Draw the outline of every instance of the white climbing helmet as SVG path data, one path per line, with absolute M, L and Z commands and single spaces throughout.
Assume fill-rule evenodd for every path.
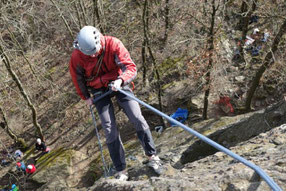
M 31 170 L 32 169 L 32 165 L 28 165 L 27 168 Z
M 41 139 L 39 138 L 37 138 L 37 143 L 40 144 L 41 144 Z
M 257 28 L 255 28 L 253 32 L 253 34 L 256 34 L 261 31 Z
M 101 48 L 100 37 L 100 31 L 96 28 L 92 26 L 84 26 L 80 31 L 77 36 L 73 44 L 73 47 L 79 50 L 86 55 L 94 55 L 94 54 L 99 52 Z

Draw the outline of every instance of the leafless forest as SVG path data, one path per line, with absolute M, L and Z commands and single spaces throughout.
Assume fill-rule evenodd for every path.
M 138 75 L 135 81 L 135 92 L 140 98 L 168 114 L 172 113 L 174 108 L 182 105 L 166 98 L 176 92 L 170 92 L 171 87 L 181 83 L 189 93 L 184 100 L 189 100 L 201 96 L 199 111 L 200 119 L 208 119 L 211 115 L 211 106 L 220 93 L 230 96 L 234 101 L 235 110 L 234 115 L 260 109 L 282 99 L 282 95 L 286 90 L 285 84 L 286 80 L 285 48 L 286 44 L 286 0 L 280 0 L 131 0 L 40 0 L 36 1 L 30 0 L 0 0 L 0 54 L 1 58 L 0 67 L 0 101 L 1 149 L 9 148 L 15 143 L 29 147 L 37 137 L 41 137 L 54 147 L 62 145 L 73 147 L 73 143 L 77 136 L 91 126 L 91 120 L 86 106 L 80 99 L 76 93 L 69 74 L 68 64 L 72 50 L 72 43 L 78 31 L 85 25 L 97 26 L 104 35 L 115 36 L 121 40 L 130 52 L 132 58 L 138 67 Z M 258 42 L 263 38 L 265 33 L 270 34 L 265 42 L 259 42 L 260 49 L 258 55 L 253 55 L 251 50 L 244 44 L 256 28 L 260 29 Z M 155 123 L 162 123 L 158 119 Z

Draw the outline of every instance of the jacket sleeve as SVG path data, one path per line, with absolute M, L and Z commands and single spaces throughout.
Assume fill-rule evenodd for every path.
M 73 57 L 72 55 L 72 57 L 69 64 L 69 68 L 73 83 L 79 96 L 84 100 L 88 99 L 90 97 L 86 84 L 85 77 L 85 72 L 84 68 L 83 68 L 77 63 L 75 61 Z
M 115 62 L 119 67 L 121 71 L 120 76 L 119 74 L 118 78 L 123 80 L 123 86 L 128 84 L 136 77 L 137 73 L 136 65 L 135 64 L 132 60 L 129 53 L 123 44 L 119 39 L 115 39 L 115 50 L 114 54 L 115 58 Z

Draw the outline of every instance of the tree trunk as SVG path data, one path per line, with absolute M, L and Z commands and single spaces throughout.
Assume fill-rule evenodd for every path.
M 98 26 L 96 25 L 99 24 L 99 26 L 101 33 L 105 34 L 103 33 L 105 32 L 104 29 L 103 24 L 101 20 L 99 7 L 98 4 L 98 0 L 93 0 L 94 10 L 94 26 Z
M 1 115 L 3 119 L 3 123 L 0 124 L 0 125 L 7 133 L 15 142 L 15 144 L 18 140 L 18 137 L 16 135 L 10 128 L 8 124 L 6 115 L 3 110 L 1 106 L 0 107 L 0 115 Z
M 253 0 L 252 6 L 251 10 L 248 10 L 248 6 L 246 2 L 244 0 L 241 7 L 241 11 L 242 17 L 240 21 L 240 27 L 242 30 L 242 37 L 241 35 L 242 42 L 240 47 L 239 45 L 240 56 L 241 54 L 241 59 L 244 60 L 243 49 L 244 42 L 245 42 L 248 30 L 249 22 L 251 17 L 253 13 L 256 9 L 257 0 Z M 242 14 L 246 14 L 245 16 Z
M 160 74 L 157 68 L 157 65 L 155 57 L 154 57 L 150 42 L 149 35 L 149 28 L 148 30 L 149 22 L 149 18 L 148 20 L 149 15 L 149 11 L 148 0 L 145 0 L 144 5 L 143 15 L 144 31 L 144 40 L 146 44 L 144 44 L 144 46 L 148 45 L 147 46 L 148 51 L 152 60 L 155 73 L 155 77 L 157 81 L 157 87 L 158 89 L 157 94 L 159 105 L 159 110 L 163 112 L 162 99 L 162 92 L 161 83 Z M 166 127 L 163 117 L 160 117 L 161 122 L 164 127 Z M 146 53 L 144 53 L 145 54 L 146 56 Z M 143 51 L 145 52 L 145 50 Z
M 81 0 L 79 0 L 80 9 L 82 14 L 83 14 L 83 19 L 85 26 L 88 25 L 86 11 L 84 4 L 85 3 Z
M 163 43 L 164 47 L 166 43 L 168 39 L 169 24 L 170 26 L 169 21 L 169 14 L 170 10 L 169 5 L 169 0 L 166 0 L 165 3 L 164 18 L 165 16 L 165 29 Z
M 40 136 L 43 141 L 44 139 L 44 135 L 43 137 L 42 129 L 39 123 L 38 122 L 37 118 L 37 114 L 36 110 L 29 97 L 25 91 L 22 84 L 17 75 L 13 70 L 11 67 L 9 58 L 8 57 L 5 53 L 1 45 L 0 46 L 0 52 L 2 60 L 6 68 L 13 80 L 16 84 L 19 89 L 21 94 L 27 103 L 32 112 L 32 117 L 33 123 L 37 130 L 39 135 Z
M 17 45 L 20 50 L 20 52 L 24 59 L 27 63 L 28 64 L 31 71 L 38 84 L 44 89 L 45 89 L 44 86 L 39 79 L 39 78 L 34 69 L 31 62 L 30 62 L 26 56 L 25 56 L 23 47 L 21 45 L 18 41 L 15 36 L 9 28 L 9 26 L 7 29 L 9 33 L 11 38 Z
M 55 0 L 50 0 L 57 9 L 60 15 L 60 16 L 62 19 L 66 27 L 67 28 L 72 39 L 74 38 L 72 31 L 69 26 L 66 19 L 64 17 L 62 13 L 62 12 L 58 6 L 54 1 Z
M 251 110 L 251 102 L 254 94 L 256 90 L 259 85 L 260 80 L 264 73 L 266 69 L 274 63 L 274 55 L 278 48 L 278 46 L 282 37 L 286 32 L 286 20 L 284 20 L 284 22 L 280 28 L 278 34 L 276 35 L 271 47 L 271 49 L 267 54 L 264 59 L 263 63 L 256 73 L 255 77 L 253 78 L 252 83 L 247 93 L 246 101 L 245 106 L 245 110 L 246 112 Z
M 210 86 L 211 80 L 210 78 L 211 74 L 211 70 L 213 66 L 213 59 L 214 41 L 214 29 L 216 12 L 217 10 L 215 6 L 215 0 L 213 0 L 212 3 L 212 11 L 211 24 L 209 29 L 208 42 L 208 54 L 209 54 L 208 58 L 208 62 L 206 78 L 206 82 L 205 86 L 206 88 L 204 98 L 204 102 L 203 115 L 203 119 L 207 119 L 208 101 L 208 99 L 210 91 Z
M 76 0 L 73 5 L 74 5 L 74 8 L 76 12 L 77 18 L 79 25 L 80 29 L 83 27 L 81 21 L 81 19 L 77 5 L 77 4 Z
M 147 13 L 147 7 L 148 3 L 147 0 L 145 0 L 144 2 L 143 15 L 142 13 L 143 30 L 143 35 L 144 33 L 143 39 L 141 53 L 142 57 L 143 73 L 143 84 L 146 88 L 147 78 L 147 61 L 146 63 L 147 57 L 146 51 L 147 45 L 147 26 L 146 26 L 148 22 L 148 17 L 146 17 Z

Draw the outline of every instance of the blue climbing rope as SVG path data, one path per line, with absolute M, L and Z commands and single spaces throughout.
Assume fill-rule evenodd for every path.
M 104 171 L 104 177 L 107 178 L 108 174 L 108 169 L 106 165 L 103 153 L 103 151 L 101 143 L 99 134 L 96 123 L 95 117 L 93 111 L 92 105 L 88 108 L 90 108 L 90 112 L 92 117 L 93 123 L 95 128 L 98 141 L 99 146 L 102 159 Z M 112 93 L 113 92 L 110 88 L 109 91 L 108 91 L 101 95 L 93 99 L 93 104 L 94 104 L 101 99 L 106 96 Z
M 165 118 L 169 121 L 179 126 L 185 130 L 189 132 L 203 141 L 221 151 L 235 159 L 239 161 L 245 165 L 253 169 L 256 173 L 260 175 L 260 177 L 264 179 L 266 183 L 270 186 L 272 190 L 277 191 L 282 191 L 282 189 L 264 172 L 261 168 L 249 161 L 248 161 L 242 157 L 234 153 L 228 149 L 219 144 L 215 142 L 203 135 L 190 128 L 176 120 L 163 113 L 135 97 L 135 96 L 129 93 L 124 91 L 121 89 L 117 89 L 118 91 L 122 93 L 146 107 L 157 114 Z
M 97 127 L 96 122 L 92 108 L 92 106 L 90 106 L 90 112 L 92 116 L 92 118 L 96 132 L 97 137 L 99 146 L 102 159 L 102 160 L 104 167 L 103 166 L 104 170 L 104 177 L 107 178 L 108 171 L 107 168 L 104 157 L 103 152 L 102 145 L 101 145 L 99 133 Z

